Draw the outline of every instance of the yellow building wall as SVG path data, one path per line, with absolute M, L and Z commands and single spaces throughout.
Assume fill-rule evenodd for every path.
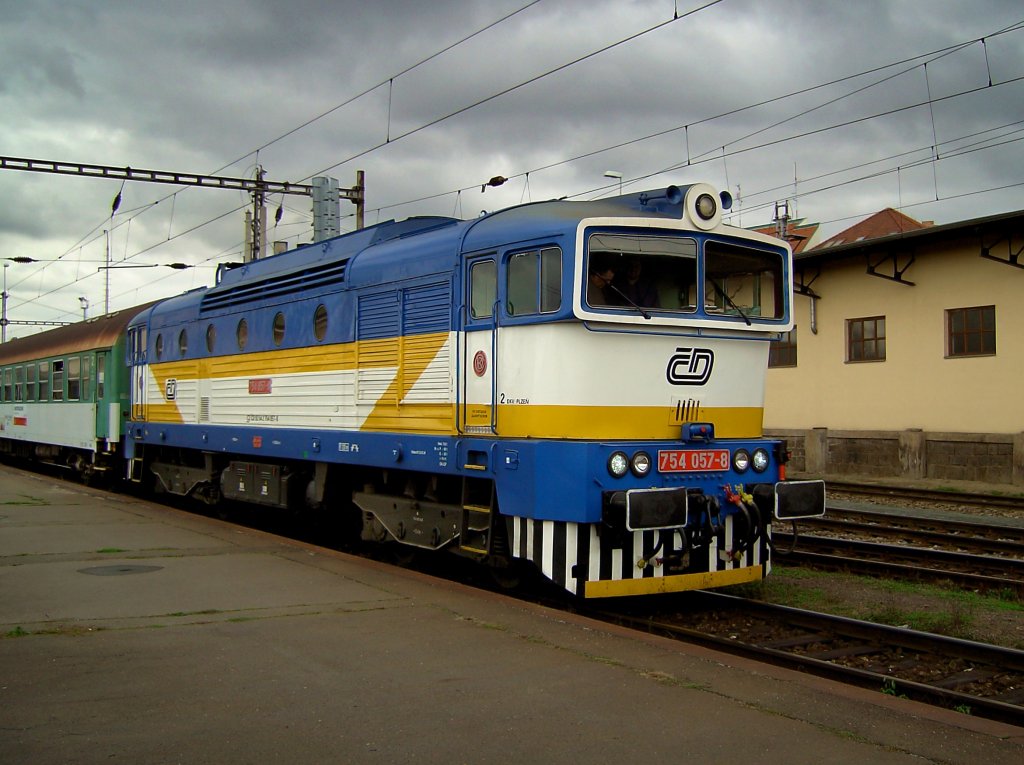
M 811 298 L 796 295 L 794 309 L 797 332 L 797 367 L 768 369 L 765 412 L 765 430 L 826 427 L 832 430 L 907 430 L 1008 434 L 1024 431 L 1024 270 L 979 258 L 980 242 L 963 242 L 917 251 L 915 262 L 902 277 L 917 286 L 907 286 L 867 274 L 863 252 L 837 262 L 826 262 L 811 288 L 822 297 L 817 302 L 817 335 L 811 331 Z M 946 358 L 946 309 L 995 305 L 996 356 Z M 847 362 L 846 320 L 884 315 L 886 322 L 886 360 L 878 362 Z M 892 274 L 891 260 L 876 267 L 879 272 Z M 901 268 L 908 257 L 900 256 Z

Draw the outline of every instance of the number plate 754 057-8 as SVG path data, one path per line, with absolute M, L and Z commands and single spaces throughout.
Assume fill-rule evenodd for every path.
M 659 450 L 658 455 L 658 471 L 662 473 L 687 472 L 710 472 L 727 471 L 730 467 L 730 457 L 728 449 L 719 449 L 711 450 L 705 449 L 703 450 Z

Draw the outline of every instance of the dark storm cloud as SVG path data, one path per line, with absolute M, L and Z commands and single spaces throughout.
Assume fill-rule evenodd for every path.
M 359 2 L 243 0 L 207 2 L 0 1 L 0 154 L 188 172 L 251 175 L 258 160 L 274 180 L 299 180 L 326 168 L 348 186 L 358 168 L 367 171 L 369 221 L 413 214 L 473 214 L 526 200 L 585 193 L 606 183 L 605 169 L 646 178 L 634 188 L 701 180 L 743 189 L 743 225 L 765 222 L 775 199 L 800 192 L 799 213 L 824 222 L 930 198 L 933 204 L 906 210 L 917 217 L 955 220 L 1024 206 L 1024 192 L 1012 191 L 934 203 L 934 199 L 1024 181 L 1024 155 L 1018 143 L 957 156 L 958 151 L 996 134 L 964 137 L 1023 119 L 1024 86 L 999 84 L 1024 74 L 1024 33 L 994 34 L 1024 19 L 1019 2 L 824 2 L 728 0 L 450 118 L 445 117 L 512 87 L 702 4 L 696 0 L 545 0 L 390 83 L 388 79 L 528 1 L 482 3 L 465 0 Z M 117 257 L 196 263 L 234 257 L 241 246 L 243 194 L 214 191 L 127 184 L 121 214 L 105 223 Z M 0 180 L 0 250 L 88 258 L 104 255 L 103 224 L 118 183 L 5 173 Z M 741 111 L 761 101 L 982 36 L 987 40 L 962 51 L 853 94 L 896 69 Z M 141 271 L 119 274 L 120 289 L 133 298 L 144 285 L 167 295 L 199 284 L 210 273 Z M 37 281 L 72 285 L 46 300 L 74 312 L 76 295 L 101 289 L 95 279 L 50 269 Z M 294 243 L 309 240 L 309 200 L 290 196 L 281 225 L 271 235 Z M 985 90 L 816 134 L 823 128 L 975 87 Z M 515 177 L 503 187 L 480 193 L 479 184 L 496 174 Z M 882 170 L 892 171 L 877 179 L 820 189 Z M 14 295 L 20 311 L 33 311 L 36 301 Z M 937 165 L 909 166 L 937 150 Z M 600 152 L 660 131 L 660 137 Z M 289 131 L 328 111 L 325 117 L 284 138 Z M 383 82 L 344 108 L 334 107 Z M 431 201 L 393 205 L 437 194 Z

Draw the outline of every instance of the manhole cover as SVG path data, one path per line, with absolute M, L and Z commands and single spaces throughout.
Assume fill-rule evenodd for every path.
M 147 573 L 157 571 L 163 568 L 162 566 L 134 565 L 109 565 L 80 569 L 78 573 L 101 576 L 110 576 Z

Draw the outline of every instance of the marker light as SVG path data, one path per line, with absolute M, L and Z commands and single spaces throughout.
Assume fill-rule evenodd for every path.
M 618 451 L 610 455 L 607 466 L 609 473 L 614 477 L 619 478 L 623 477 L 629 470 L 629 459 L 625 453 Z
M 738 449 L 733 455 L 733 466 L 736 471 L 740 473 L 746 472 L 750 465 L 750 455 L 745 449 Z
M 763 472 L 768 468 L 769 462 L 769 456 L 766 450 L 759 448 L 754 451 L 752 458 L 752 465 L 754 470 L 759 473 Z
M 642 451 L 633 455 L 630 467 L 634 475 L 638 477 L 644 477 L 651 471 L 651 460 L 650 455 Z

